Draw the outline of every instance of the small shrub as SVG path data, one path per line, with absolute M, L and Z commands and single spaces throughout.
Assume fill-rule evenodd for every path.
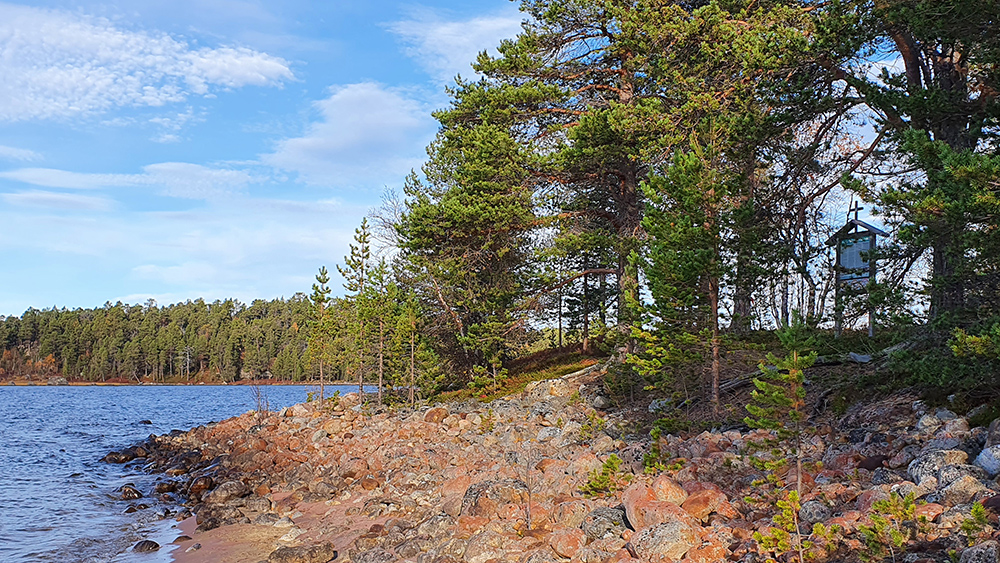
M 587 415 L 587 421 L 581 425 L 579 432 L 579 439 L 582 441 L 588 441 L 594 438 L 596 434 L 602 431 L 606 425 L 606 421 L 590 411 Z
M 976 544 L 985 534 L 989 526 L 986 510 L 981 502 L 977 501 L 972 505 L 970 517 L 966 519 L 961 523 L 960 528 L 961 532 L 966 536 L 967 543 L 970 547 Z
M 662 435 L 662 431 L 655 425 L 650 433 L 651 439 L 650 451 L 643 456 L 644 473 L 653 474 L 666 469 L 665 465 L 662 462 L 662 452 L 659 445 L 659 440 Z
M 604 496 L 622 489 L 629 480 L 629 476 L 621 473 L 620 468 L 622 461 L 616 454 L 611 454 L 603 464 L 601 468 L 592 470 L 586 483 L 581 487 L 581 491 L 586 497 L 590 498 Z
M 482 416 L 480 424 L 478 430 L 480 434 L 485 434 L 493 431 L 495 426 L 494 413 L 492 409 L 488 409 L 486 415 Z
M 775 503 L 780 512 L 773 517 L 774 526 L 765 534 L 756 531 L 753 536 L 762 550 L 774 554 L 775 558 L 769 560 L 788 559 L 787 554 L 791 554 L 801 563 L 818 559 L 831 555 L 837 551 L 842 539 L 840 526 L 827 527 L 820 523 L 814 524 L 811 534 L 804 536 L 799 530 L 798 512 L 801 508 L 800 497 L 796 491 L 790 491 Z
M 813 548 L 814 542 L 803 538 L 798 528 L 798 513 L 801 508 L 800 497 L 796 491 L 791 491 L 786 494 L 785 498 L 777 501 L 776 505 L 781 511 L 771 519 L 775 525 L 765 534 L 758 531 L 753 534 L 754 539 L 763 551 L 774 554 L 776 560 L 786 554 L 792 553 L 796 554 L 799 562 L 803 563 L 805 559 L 805 553 Z
M 1000 403 L 994 402 L 990 404 L 980 412 L 968 419 L 969 427 L 973 428 L 981 426 L 987 426 L 994 420 L 1000 417 Z
M 916 535 L 917 527 L 914 519 L 915 507 L 914 497 L 912 493 L 903 498 L 897 493 L 892 493 L 889 499 L 877 501 L 873 504 L 870 516 L 871 525 L 859 525 L 857 529 L 861 532 L 865 548 L 859 556 L 866 562 L 881 561 L 887 557 L 891 557 L 894 561 L 897 552 Z

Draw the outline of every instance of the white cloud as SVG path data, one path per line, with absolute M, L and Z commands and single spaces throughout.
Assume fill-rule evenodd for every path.
M 97 189 L 105 187 L 128 185 L 121 182 L 121 175 L 107 174 L 90 174 L 45 168 L 22 168 L 8 171 L 0 172 L 0 178 L 45 187 L 71 189 Z
M 169 162 L 146 166 L 141 178 L 153 186 L 160 186 L 164 195 L 181 198 L 200 199 L 207 199 L 239 192 L 260 179 L 243 170 L 221 169 L 186 163 Z
M 181 137 L 175 134 L 165 133 L 161 133 L 149 139 L 155 142 L 163 144 L 172 143 L 177 143 L 181 141 Z
M 192 107 L 188 107 L 184 112 L 163 115 L 152 118 L 148 120 L 149 123 L 161 128 L 160 132 L 152 137 L 151 140 L 158 143 L 176 143 L 181 141 L 181 137 L 177 133 L 181 131 L 186 125 L 205 121 L 204 115 L 196 115 Z
M 368 82 L 333 88 L 330 97 L 313 104 L 320 114 L 320 120 L 311 124 L 303 136 L 281 140 L 273 153 L 262 155 L 261 160 L 266 164 L 295 173 L 307 183 L 336 186 L 380 186 L 388 182 L 397 182 L 411 169 L 419 167 L 423 160 L 423 148 L 433 135 L 434 123 L 425 107 L 402 92 Z
M 42 158 L 40 154 L 31 150 L 0 145 L 0 159 L 9 160 L 22 161 L 26 162 L 39 160 Z
M 35 190 L 24 192 L 0 194 L 0 198 L 12 205 L 26 207 L 35 207 L 48 209 L 94 211 L 104 211 L 112 208 L 114 202 L 109 198 Z
M 161 194 L 173 197 L 192 199 L 212 199 L 241 192 L 250 184 L 261 181 L 262 179 L 244 170 L 213 168 L 189 163 L 167 162 L 145 166 L 141 174 L 106 174 L 82 173 L 46 168 L 25 168 L 0 172 L 0 178 L 51 188 L 76 189 L 99 189 L 129 187 L 136 188 L 147 187 L 158 188 Z
M 354 230 L 367 208 L 324 202 L 277 202 L 237 195 L 226 200 L 210 201 L 185 212 L 140 212 L 120 204 L 110 213 L 97 217 L 84 214 L 56 214 L 47 209 L 33 209 L 0 204 L 0 250 L 12 259 L 0 301 L 0 314 L 21 313 L 28 305 L 93 306 L 108 300 L 141 303 L 151 296 L 163 304 L 198 298 L 213 299 L 235 297 L 247 303 L 257 298 L 289 297 L 297 291 L 308 292 L 317 268 L 324 264 L 331 270 L 348 253 Z M 75 280 L 72 288 L 48 280 Z M 45 261 L 31 258 L 46 255 Z
M 502 39 L 515 37 L 521 30 L 522 15 L 513 8 L 490 16 L 482 16 L 460 21 L 450 21 L 442 18 L 433 11 L 423 9 L 412 12 L 411 19 L 387 24 L 388 29 L 399 37 L 406 47 L 405 52 L 417 61 L 433 78 L 442 83 L 449 83 L 459 74 L 467 76 L 473 74 L 471 64 L 482 50 L 495 50 Z
M 115 107 L 132 106 L 156 106 L 185 101 L 190 95 L 209 95 L 213 88 L 236 88 L 249 85 L 270 86 L 294 78 L 287 62 L 283 59 L 242 47 L 194 48 L 186 42 L 167 35 L 121 29 L 107 19 L 66 12 L 0 3 L 0 121 L 13 121 L 60 118 L 99 113 Z

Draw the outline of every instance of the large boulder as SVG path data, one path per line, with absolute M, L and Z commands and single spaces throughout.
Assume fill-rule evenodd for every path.
M 160 549 L 160 545 L 156 542 L 151 540 L 143 540 L 136 543 L 133 547 L 133 552 L 149 552 L 156 551 Z
M 624 521 L 625 514 L 623 510 L 607 507 L 601 507 L 592 511 L 585 516 L 580 526 L 586 537 L 590 540 L 594 540 L 618 537 L 626 529 Z
M 666 474 L 661 474 L 652 482 L 651 486 L 653 493 L 657 500 L 661 501 L 670 502 L 678 505 L 682 505 L 689 495 L 685 490 Z
M 827 520 L 832 514 L 831 508 L 824 502 L 817 500 L 810 500 L 802 503 L 798 514 L 800 522 L 809 525 Z
M 932 477 L 936 479 L 941 468 L 950 465 L 957 465 L 966 463 L 968 456 L 967 452 L 960 450 L 937 450 L 922 454 L 910 463 L 907 470 L 910 480 L 915 483 L 919 483 L 928 477 Z
M 994 540 L 989 540 L 964 550 L 961 555 L 959 563 L 998 563 L 1000 560 L 1000 544 Z
M 701 521 L 706 521 L 711 514 L 719 509 L 728 499 L 723 492 L 712 489 L 704 489 L 695 492 L 688 497 L 682 505 L 683 510 L 695 518 Z
M 962 464 L 945 466 L 941 468 L 938 473 L 938 487 L 942 488 L 947 486 L 964 476 L 970 476 L 979 479 L 984 479 L 988 476 L 983 469 L 975 465 Z
M 504 537 L 497 533 L 492 531 L 483 531 L 471 537 L 468 542 L 465 552 L 465 561 L 468 563 L 485 563 L 490 560 L 503 560 L 504 551 L 503 546 L 505 542 Z
M 655 525 L 641 530 L 632 537 L 632 544 L 638 556 L 645 561 L 655 561 L 667 558 L 674 561 L 680 560 L 693 547 L 701 543 L 697 529 L 681 521 L 672 521 Z
M 279 547 L 269 555 L 267 563 L 327 563 L 337 558 L 339 554 L 332 543 L 318 544 L 320 545 L 291 547 Z
M 968 475 L 964 475 L 945 487 L 940 492 L 941 502 L 946 506 L 955 506 L 969 502 L 979 493 L 987 489 L 978 479 Z
M 525 483 L 517 478 L 504 480 L 480 482 L 469 487 L 463 499 L 461 511 L 461 515 L 481 516 L 489 518 L 494 517 L 497 513 L 498 508 L 508 504 L 522 504 L 528 501 L 529 489 Z
M 988 475 L 992 477 L 1000 474 L 1000 445 L 993 445 L 987 447 L 978 455 L 974 461 L 975 465 L 985 470 Z
M 678 521 L 682 522 L 689 526 L 698 526 L 698 519 L 673 503 L 658 500 L 653 492 L 645 483 L 639 482 L 631 485 L 624 491 L 622 499 L 624 505 L 629 526 L 634 530 L 638 530 L 665 522 Z
M 552 533 L 549 538 L 549 544 L 553 551 L 561 557 L 566 558 L 573 558 L 587 542 L 587 537 L 583 531 L 579 529 L 562 529 Z
M 209 493 L 204 498 L 205 502 L 212 504 L 223 504 L 233 499 L 245 496 L 250 492 L 247 486 L 241 481 L 230 481 L 220 484 L 216 489 Z

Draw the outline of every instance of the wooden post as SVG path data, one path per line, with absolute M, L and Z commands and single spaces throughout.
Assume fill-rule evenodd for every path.
M 869 327 L 868 334 L 871 339 L 875 334 L 875 317 L 874 306 L 872 300 L 872 294 L 876 281 L 876 258 L 875 254 L 877 246 L 877 235 L 874 233 L 870 233 L 870 240 L 868 261 L 869 263 L 868 302 L 868 307 Z
M 843 309 L 841 297 L 841 282 L 840 277 L 841 265 L 841 239 L 836 239 L 836 251 L 834 268 L 835 284 L 835 326 L 834 328 L 835 338 L 840 338 L 842 333 L 842 325 Z

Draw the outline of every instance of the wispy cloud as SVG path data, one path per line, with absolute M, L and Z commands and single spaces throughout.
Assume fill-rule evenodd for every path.
M 140 302 L 151 296 L 163 303 L 200 297 L 208 299 L 235 297 L 248 302 L 256 298 L 270 298 L 308 290 L 317 268 L 324 263 L 333 271 L 333 265 L 342 260 L 355 229 L 365 212 L 365 207 L 312 202 L 325 212 L 317 214 L 309 203 L 272 205 L 267 201 L 239 196 L 184 212 L 135 212 L 119 205 L 114 212 L 97 217 L 84 214 L 55 214 L 49 209 L 32 210 L 4 204 L 7 194 L 0 201 L 0 245 L 0 250 L 26 255 L 58 255 L 62 273 L 82 284 L 97 286 L 91 293 L 99 296 L 98 303 L 106 299 Z M 13 294 L 28 293 L 34 271 L 52 271 L 50 266 L 27 262 L 17 270 L 26 272 L 4 288 Z M 64 303 L 66 290 L 54 286 L 40 302 Z M 0 313 L 19 313 L 20 302 Z
M 286 60 L 242 47 L 196 48 L 186 42 L 168 35 L 122 29 L 106 19 L 68 12 L 0 3 L 0 104 L 0 122 L 63 118 L 100 113 L 116 107 L 153 106 L 182 102 L 192 95 L 209 95 L 213 89 L 279 85 L 294 76 Z
M 100 189 L 130 187 L 135 188 L 148 187 L 157 188 L 161 194 L 172 197 L 192 199 L 212 199 L 243 191 L 248 185 L 263 180 L 247 171 L 210 167 L 189 163 L 167 162 L 145 166 L 140 174 L 83 173 L 47 168 L 24 168 L 0 172 L 0 178 L 44 187 L 68 189 Z
M 61 210 L 84 211 L 105 211 L 111 209 L 114 204 L 113 200 L 104 197 L 67 193 L 34 190 L 24 192 L 0 194 L 0 198 L 9 204 L 15 206 Z
M 333 88 L 329 97 L 314 104 L 320 118 L 308 126 L 304 135 L 280 141 L 273 152 L 260 157 L 264 163 L 296 174 L 306 183 L 339 187 L 350 186 L 374 187 L 389 182 L 398 182 L 410 169 L 418 167 L 423 160 L 423 148 L 433 135 L 434 123 L 424 105 L 399 90 L 386 88 L 376 83 L 366 82 Z
M 416 60 L 439 83 L 449 83 L 459 74 L 469 76 L 473 74 L 471 65 L 481 51 L 494 49 L 503 39 L 515 37 L 521 30 L 522 16 L 516 9 L 512 8 L 498 13 L 461 20 L 450 20 L 429 9 L 412 10 L 410 19 L 385 24 L 387 28 L 400 38 L 405 47 L 406 54 Z
M 0 159 L 27 162 L 41 160 L 42 156 L 38 153 L 31 150 L 1 145 L 0 146 Z

